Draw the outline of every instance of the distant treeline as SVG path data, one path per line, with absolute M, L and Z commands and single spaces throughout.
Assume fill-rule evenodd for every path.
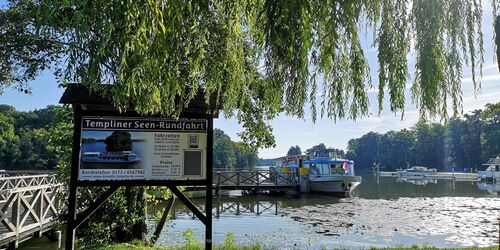
M 15 169 L 24 169 L 45 170 L 54 168 L 57 162 L 54 154 L 47 150 L 47 128 L 54 125 L 58 111 L 63 107 L 53 106 L 49 106 L 43 109 L 28 112 L 18 111 L 15 108 L 8 105 L 0 105 L 0 169 L 4 169 L 8 170 Z
M 218 129 L 214 129 L 214 142 L 213 165 L 214 169 L 237 170 L 249 169 L 253 169 L 257 164 L 259 160 L 257 153 L 249 148 L 243 143 L 237 142 L 232 141 L 230 137 L 223 132 L 225 131 Z
M 430 124 L 423 122 L 417 123 L 413 128 L 396 131 L 392 131 L 382 134 L 371 132 L 360 138 L 349 140 L 346 157 L 354 160 L 357 169 L 371 169 L 375 164 L 379 164 L 380 169 L 391 170 L 416 165 L 420 165 L 441 170 L 454 168 L 462 168 L 483 169 L 482 164 L 490 158 L 500 155 L 500 103 L 495 104 L 488 104 L 484 110 L 477 110 L 462 117 L 455 117 L 451 119 L 444 125 L 434 123 Z

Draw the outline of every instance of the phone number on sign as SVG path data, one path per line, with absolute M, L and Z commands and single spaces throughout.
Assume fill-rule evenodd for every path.
M 86 175 L 142 175 L 146 172 L 145 171 L 144 169 L 119 169 L 107 170 L 100 169 L 96 170 L 81 170 L 81 174 Z

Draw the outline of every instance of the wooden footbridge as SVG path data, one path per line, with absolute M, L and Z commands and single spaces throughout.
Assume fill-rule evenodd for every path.
M 222 190 L 240 190 L 253 192 L 266 191 L 287 191 L 296 189 L 298 185 L 298 179 L 295 172 L 285 173 L 280 173 L 273 170 L 262 170 L 248 171 L 242 170 L 244 171 L 214 171 L 213 176 L 213 183 L 215 191 Z
M 53 220 L 54 216 L 58 213 L 60 207 L 58 195 L 61 190 L 61 186 L 55 179 L 54 174 L 36 172 L 4 171 L 0 171 L 0 247 L 5 246 L 12 248 L 17 248 L 19 243 L 32 237 L 40 237 L 44 234 L 54 241 L 59 235 L 52 230 Z
M 296 173 L 291 171 L 288 173 L 281 173 L 274 170 L 241 170 L 237 171 L 217 170 L 213 170 L 213 190 L 217 193 L 221 190 L 240 190 L 248 194 L 255 194 L 261 192 L 288 192 L 293 193 L 299 190 L 299 186 L 298 177 Z M 204 190 L 205 186 L 195 186 L 193 187 L 187 187 L 185 191 Z

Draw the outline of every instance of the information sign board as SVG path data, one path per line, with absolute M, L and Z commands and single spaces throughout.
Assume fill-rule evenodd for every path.
M 82 116 L 80 161 L 78 179 L 87 181 L 100 180 L 184 180 L 191 179 L 195 180 L 206 179 L 207 141 L 207 119 L 171 119 L 124 117 L 106 117 Z

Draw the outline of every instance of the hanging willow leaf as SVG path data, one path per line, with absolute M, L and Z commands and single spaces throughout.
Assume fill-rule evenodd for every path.
M 255 146 L 273 146 L 274 140 L 269 122 L 281 113 L 301 118 L 305 116 L 304 106 L 310 105 L 312 120 L 319 114 L 332 119 L 357 119 L 368 114 L 369 99 L 366 89 L 371 86 L 370 69 L 360 42 L 362 27 L 373 30 L 378 51 L 378 106 L 381 111 L 385 95 L 389 96 L 390 109 L 403 115 L 411 70 L 415 73 L 411 88 L 412 98 L 423 118 L 438 116 L 446 118 L 449 104 L 455 113 L 460 112 L 462 103 L 461 88 L 462 68 L 466 65 L 470 66 L 474 87 L 479 90 L 483 59 L 483 36 L 481 32 L 482 5 L 480 0 L 364 0 L 341 1 L 335 0 L 198 0 L 194 1 L 170 0 L 105 0 L 15 0 L 5 9 L 0 10 L 0 68 L 0 84 L 23 86 L 45 66 L 56 65 L 64 74 L 59 75 L 60 81 L 86 84 L 99 93 L 106 91 L 102 84 L 112 85 L 113 103 L 121 110 L 133 105 L 142 114 L 157 114 L 168 117 L 176 117 L 201 88 L 207 101 L 213 98 L 223 105 L 223 113 L 228 117 L 236 117 L 246 130 L 240 134 L 243 139 Z M 415 68 L 409 69 L 409 56 L 415 56 Z M 493 10 L 496 16 L 498 0 L 492 0 Z M 44 54 L 55 55 L 47 60 Z M 11 35 L 20 32 L 18 37 Z

